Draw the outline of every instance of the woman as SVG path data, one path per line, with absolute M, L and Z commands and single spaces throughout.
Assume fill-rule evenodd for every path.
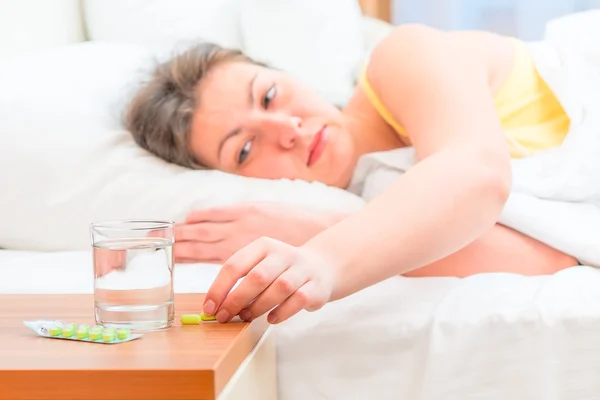
M 289 207 L 253 206 L 195 212 L 178 229 L 177 256 L 179 260 L 223 259 L 224 265 L 207 295 L 203 312 L 227 323 L 234 315 L 248 321 L 269 311 L 269 323 L 281 322 L 303 309 L 313 310 L 392 276 L 463 276 L 483 272 L 513 272 L 530 275 L 549 274 L 577 264 L 575 259 L 497 223 L 511 186 L 511 158 L 524 157 L 561 144 L 569 130 L 569 120 L 556 98 L 538 74 L 525 44 L 517 40 L 485 32 L 444 32 L 418 25 L 399 26 L 375 48 L 353 95 L 342 111 L 327 103 L 288 74 L 258 64 L 239 53 L 208 45 L 198 46 L 158 67 L 151 81 L 137 94 L 127 114 L 127 125 L 140 145 L 168 161 L 193 168 L 206 167 L 250 177 L 301 179 L 346 188 L 360 155 L 414 145 L 419 162 L 362 210 L 351 215 L 312 214 Z M 245 276 L 237 288 L 231 288 Z

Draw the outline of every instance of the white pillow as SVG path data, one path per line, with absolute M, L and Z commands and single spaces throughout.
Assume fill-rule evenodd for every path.
M 192 209 L 252 200 L 270 200 L 324 209 L 355 210 L 363 206 L 365 201 L 348 192 L 319 184 L 288 180 L 272 181 L 243 178 L 214 171 L 192 171 L 162 161 L 138 147 L 121 125 L 122 108 L 141 74 L 147 72 L 152 57 L 146 50 L 136 46 L 89 42 L 15 58 L 0 64 L 0 188 L 0 247 L 46 251 L 88 248 L 89 244 L 88 226 L 91 221 L 118 218 L 150 218 L 180 220 Z
M 362 13 L 358 2 L 346 0 L 242 0 L 240 4 L 240 20 L 245 54 L 292 73 L 317 90 L 330 101 L 339 105 L 344 105 L 353 92 L 356 73 L 366 50 Z
M 239 29 L 238 16 L 238 0 L 221 0 L 217 1 L 199 0 L 83 0 L 84 17 L 89 39 L 94 40 L 142 45 L 161 57 L 170 55 L 173 51 L 191 42 L 201 40 L 213 42 L 226 47 L 241 48 L 242 40 Z
M 352 93 L 357 69 L 365 54 L 365 39 L 362 14 L 358 1 L 342 0 L 223 0 L 216 1 L 200 0 L 84 0 L 84 13 L 88 35 L 91 40 L 97 40 L 141 45 L 151 50 L 157 57 L 164 58 L 185 47 L 189 43 L 200 40 L 214 42 L 226 47 L 241 49 L 250 56 L 292 73 L 299 78 L 316 89 L 328 100 L 339 105 L 344 105 Z

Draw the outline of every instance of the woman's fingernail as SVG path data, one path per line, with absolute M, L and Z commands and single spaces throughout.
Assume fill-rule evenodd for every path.
M 268 318 L 268 322 L 271 324 L 276 324 L 278 322 L 278 318 L 274 315 L 270 315 Z
M 240 319 L 241 319 L 244 321 L 248 322 L 252 319 L 252 315 L 250 311 L 248 310 L 242 310 L 239 314 Z
M 211 316 L 213 316 L 215 311 L 216 306 L 214 302 L 212 300 L 208 300 L 205 304 L 203 308 L 204 315 L 205 314 Z
M 230 317 L 230 315 L 228 311 L 224 309 L 222 309 L 217 312 L 216 317 L 218 321 L 218 322 L 223 323 L 228 321 Z

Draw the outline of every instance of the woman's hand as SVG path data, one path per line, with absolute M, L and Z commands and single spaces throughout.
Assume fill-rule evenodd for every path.
M 331 299 L 336 278 L 336 269 L 333 264 L 311 249 L 304 247 L 297 247 L 269 238 L 260 238 L 238 252 L 226 261 L 206 295 L 203 312 L 208 315 L 216 315 L 217 320 L 222 323 L 230 321 L 232 317 L 239 315 L 242 320 L 249 321 L 271 311 L 268 316 L 268 322 L 273 324 L 282 322 L 302 310 L 313 311 L 319 309 Z M 240 278 L 244 278 L 236 288 L 231 290 Z
M 189 214 L 184 224 L 176 226 L 175 231 L 176 242 L 174 251 L 176 262 L 212 262 L 223 263 L 237 251 L 261 237 L 270 237 L 294 246 L 300 246 L 317 234 L 342 219 L 344 215 L 340 213 L 321 211 L 316 211 L 293 206 L 274 203 L 247 203 L 225 207 L 194 211 Z

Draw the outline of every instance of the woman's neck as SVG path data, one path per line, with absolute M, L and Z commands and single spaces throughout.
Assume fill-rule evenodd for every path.
M 372 106 L 362 91 L 358 89 L 343 111 L 348 131 L 353 138 L 355 146 L 355 157 L 357 161 L 362 156 L 369 153 L 391 150 L 408 146 L 394 129 L 386 123 Z

